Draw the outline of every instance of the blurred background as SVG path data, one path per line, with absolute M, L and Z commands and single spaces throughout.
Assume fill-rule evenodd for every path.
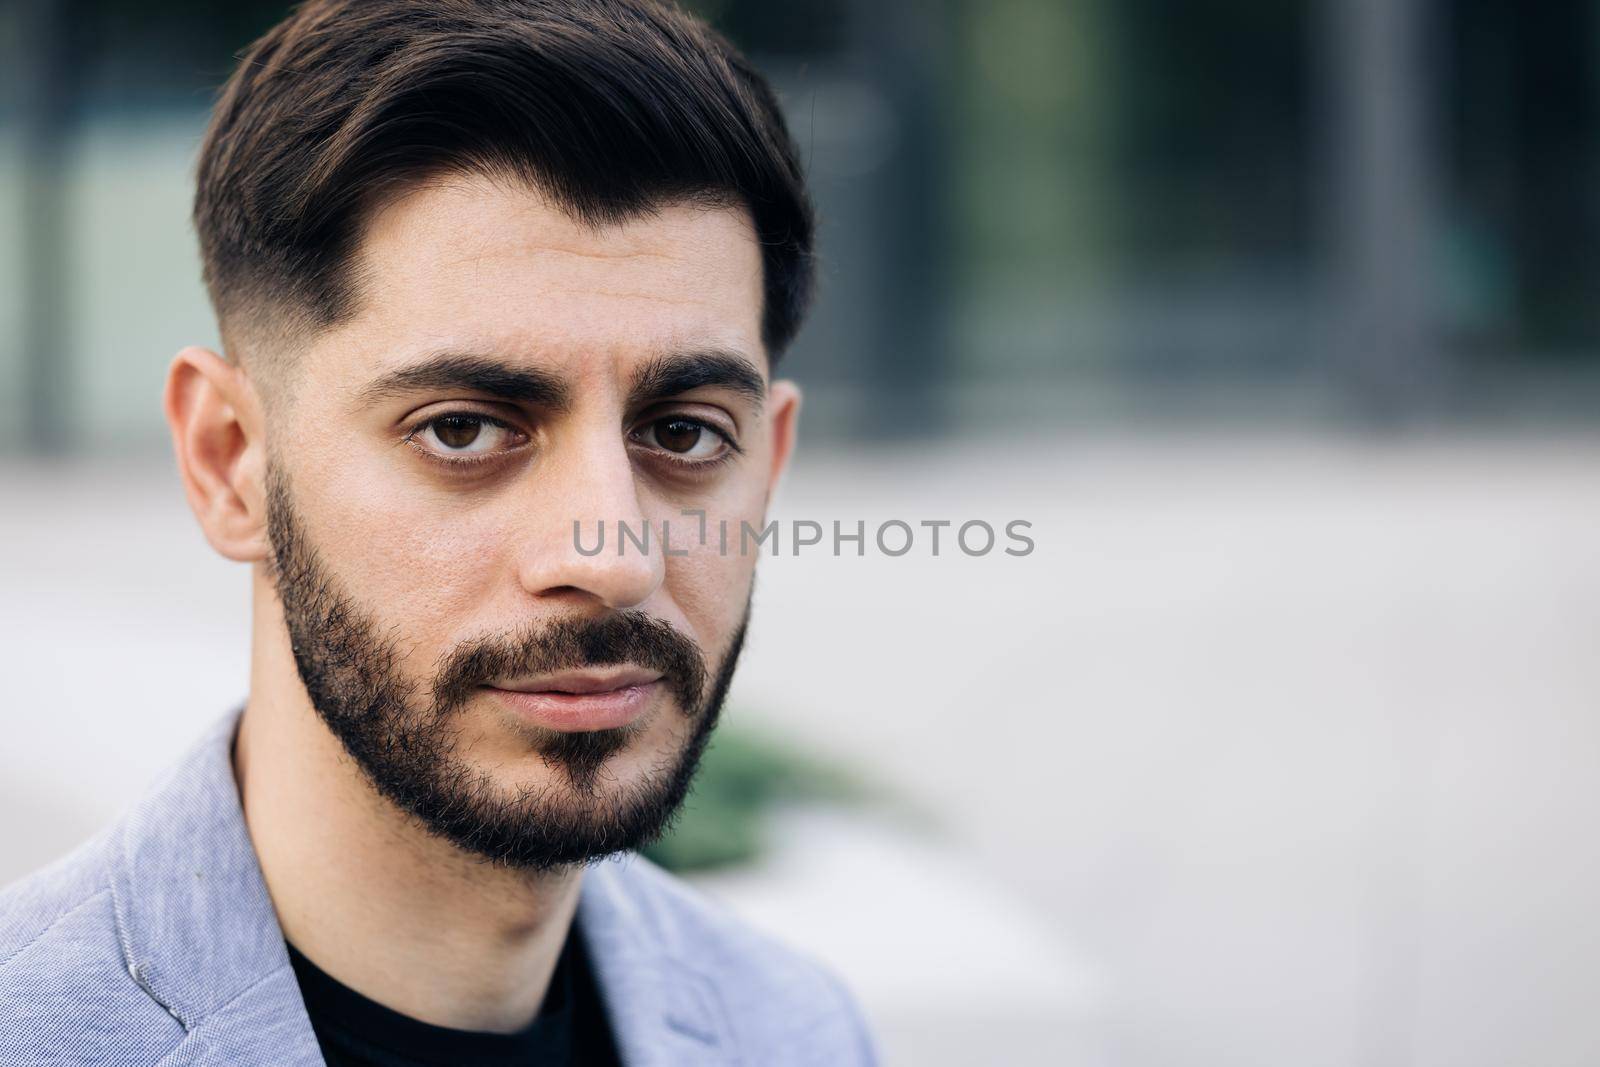
M 803 451 L 777 507 L 781 519 L 1031 522 L 1032 555 L 809 556 L 767 559 L 727 731 L 668 860 L 757 923 L 825 958 L 856 987 L 891 1064 L 1559 1065 L 1600 1063 L 1600 934 L 1594 817 L 1600 798 L 1600 0 L 705 0 L 693 5 L 751 53 L 780 87 L 823 214 L 821 301 L 786 366 L 807 390 Z M 9 699 L 0 754 L 0 882 L 61 854 L 106 821 L 246 690 L 247 574 L 210 554 L 182 502 L 158 409 L 165 363 L 186 342 L 216 343 L 188 220 L 193 162 L 212 94 L 238 50 L 285 11 L 267 0 L 0 0 L 0 665 Z

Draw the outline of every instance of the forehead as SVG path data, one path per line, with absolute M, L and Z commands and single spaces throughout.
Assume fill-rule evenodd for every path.
M 710 346 L 761 354 L 762 258 L 746 210 L 677 202 L 630 221 L 596 227 L 574 219 L 533 188 L 470 175 L 455 175 L 419 186 L 377 211 L 370 221 L 356 263 L 361 310 L 336 332 L 342 373 L 367 378 L 392 368 L 420 350 L 444 348 L 537 353 L 542 361 L 568 362 L 573 375 L 684 346 Z

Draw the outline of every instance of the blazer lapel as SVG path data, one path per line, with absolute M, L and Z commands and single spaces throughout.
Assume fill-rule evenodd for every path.
M 323 1063 L 246 826 L 232 768 L 231 751 L 239 710 L 225 717 L 126 819 L 118 835 L 119 859 L 112 876 L 116 916 L 132 977 L 190 1032 L 167 1063 L 217 1065 L 256 1062 L 269 1045 L 275 1066 L 310 1067 Z M 624 1067 L 733 1067 L 742 1061 L 715 983 L 669 949 L 666 933 L 625 883 L 624 858 L 597 863 L 584 872 L 577 920 Z
M 116 832 L 118 855 L 111 874 L 114 909 L 130 975 L 183 1026 L 188 1035 L 167 1062 L 178 1064 L 258 1062 L 264 1046 L 272 1049 L 272 1062 L 290 1067 L 323 1063 L 290 966 L 282 935 L 246 826 L 232 768 L 231 749 L 240 713 L 232 711 L 132 810 Z
M 731 1067 L 742 1062 L 715 984 L 684 961 L 670 954 L 652 923 L 626 891 L 618 864 L 628 862 L 626 858 L 599 862 L 585 872 L 578 908 L 578 924 L 592 962 L 596 981 L 624 1067 L 676 1067 L 686 1064 Z

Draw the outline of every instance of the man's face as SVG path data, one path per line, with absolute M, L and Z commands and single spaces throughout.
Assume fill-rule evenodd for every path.
M 464 175 L 423 185 L 374 216 L 355 266 L 363 303 L 355 319 L 319 335 L 282 381 L 268 422 L 268 501 L 274 579 L 300 673 L 317 710 L 379 790 L 434 831 L 472 851 L 515 866 L 550 867 L 640 845 L 660 830 L 683 798 L 731 677 L 747 617 L 755 557 L 737 552 L 739 523 L 761 524 L 769 492 L 786 459 L 797 399 L 787 383 L 769 384 L 761 338 L 762 264 L 748 216 L 738 209 L 678 204 L 636 221 L 597 228 L 574 221 L 531 190 Z M 720 552 L 719 521 L 734 533 Z M 649 552 L 635 543 L 649 526 Z

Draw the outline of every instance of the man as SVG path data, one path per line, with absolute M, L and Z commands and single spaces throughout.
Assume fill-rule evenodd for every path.
M 745 634 L 755 558 L 697 533 L 720 522 L 758 526 L 794 444 L 799 392 L 770 371 L 797 329 L 809 296 L 812 219 L 795 150 L 767 85 L 729 45 L 683 13 L 645 0 L 311 0 L 247 51 L 221 95 L 199 161 L 195 219 L 225 352 L 186 348 L 171 365 L 164 404 L 187 497 L 212 547 L 254 571 L 250 697 L 123 820 L 76 853 L 0 896 L 0 1063 L 141 1064 L 861 1064 L 872 1054 L 853 1001 L 821 967 L 746 930 L 648 862 L 627 853 L 661 833 L 680 804 L 714 725 Z

